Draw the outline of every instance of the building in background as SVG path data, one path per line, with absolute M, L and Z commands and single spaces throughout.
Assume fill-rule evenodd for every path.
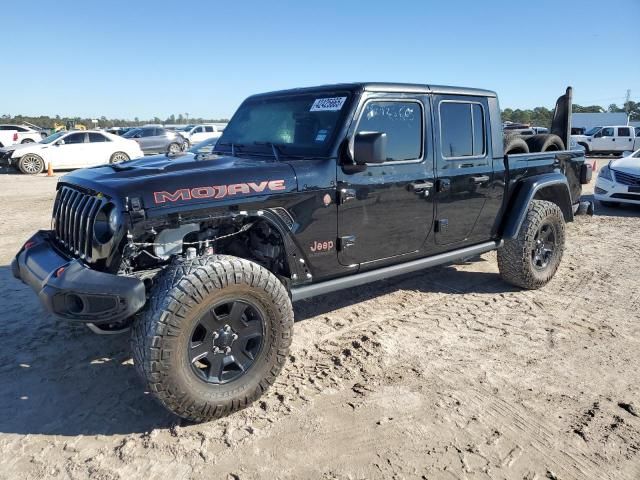
M 618 113 L 572 113 L 572 128 L 583 128 L 587 130 L 594 127 L 601 126 L 610 126 L 627 125 L 629 121 L 627 113 L 623 112 Z

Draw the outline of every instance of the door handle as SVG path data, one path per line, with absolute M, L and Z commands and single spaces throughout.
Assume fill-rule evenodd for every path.
M 484 183 L 489 181 L 490 179 L 491 178 L 487 175 L 480 175 L 482 176 L 477 176 L 471 177 L 472 181 L 475 183 Z
M 433 182 L 427 181 L 418 181 L 410 183 L 410 186 L 413 190 L 417 192 L 421 192 L 427 189 L 429 189 L 433 187 Z

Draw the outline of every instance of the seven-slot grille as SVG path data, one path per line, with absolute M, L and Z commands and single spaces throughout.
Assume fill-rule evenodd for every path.
M 57 239 L 69 252 L 91 262 L 94 221 L 104 201 L 102 197 L 97 197 L 67 186 L 64 186 L 58 190 L 54 206 L 53 217 L 55 235 Z
M 613 170 L 615 177 L 617 182 L 625 185 L 634 186 L 640 186 L 640 175 L 637 175 L 621 172 L 617 170 Z

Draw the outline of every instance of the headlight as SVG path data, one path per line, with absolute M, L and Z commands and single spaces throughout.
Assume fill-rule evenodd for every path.
M 110 229 L 112 233 L 115 233 L 118 229 L 120 225 L 120 213 L 117 208 L 113 207 L 110 212 L 108 219 L 109 230 Z
M 610 165 L 605 165 L 600 169 L 599 174 L 598 176 L 604 179 L 606 179 L 610 181 L 613 181 L 611 170 L 609 166 Z
M 104 244 L 110 241 L 120 225 L 120 214 L 116 207 L 112 203 L 108 203 L 102 208 L 101 208 L 96 216 L 94 223 L 94 237 L 99 243 Z

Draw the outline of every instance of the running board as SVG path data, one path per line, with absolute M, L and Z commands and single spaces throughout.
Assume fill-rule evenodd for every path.
M 503 240 L 483 243 L 444 253 L 403 263 L 385 267 L 318 283 L 292 288 L 291 295 L 293 302 L 308 298 L 389 278 L 411 272 L 452 262 L 471 257 L 494 250 L 502 246 Z

